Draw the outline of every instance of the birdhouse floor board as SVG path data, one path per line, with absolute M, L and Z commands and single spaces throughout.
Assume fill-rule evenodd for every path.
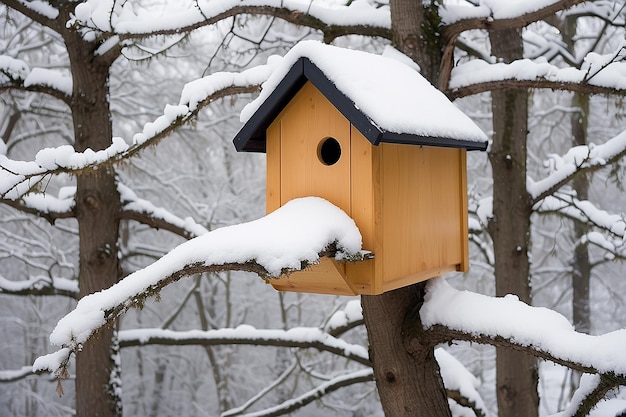
M 269 281 L 276 290 L 283 291 L 290 291 L 342 295 L 357 295 L 358 291 L 347 278 L 345 272 L 345 264 L 340 263 L 330 258 L 321 258 L 319 264 L 312 265 L 304 270 L 275 279 Z

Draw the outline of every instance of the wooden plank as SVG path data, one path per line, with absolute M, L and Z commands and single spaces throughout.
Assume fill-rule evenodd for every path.
M 469 245 L 468 208 L 467 179 L 467 159 L 466 155 L 467 151 L 464 149 L 459 149 L 459 156 L 460 160 L 459 162 L 460 192 L 460 199 L 461 205 L 460 209 L 461 231 L 460 241 L 461 247 L 461 261 L 457 268 L 458 271 L 465 272 L 469 272 Z
M 403 277 L 416 276 L 425 271 L 435 271 L 449 265 L 458 265 L 461 261 L 460 228 L 459 213 L 460 209 L 458 163 L 455 149 L 388 144 L 383 144 L 383 176 L 382 189 L 383 247 L 383 274 L 386 282 L 391 282 Z
M 317 196 L 324 198 L 344 210 L 346 213 L 350 213 L 350 124 L 309 81 L 292 100 L 282 116 L 281 121 L 281 205 L 296 197 Z M 318 156 L 318 150 L 321 143 L 329 137 L 335 138 L 341 146 L 341 154 L 339 160 L 333 165 L 325 165 Z
M 266 213 L 268 214 L 281 206 L 280 183 L 281 172 L 280 129 L 280 120 L 276 120 L 267 128 L 266 141 Z
M 385 281 L 383 291 L 385 292 L 393 290 L 419 282 L 421 282 L 456 270 L 456 265 L 448 265 L 422 271 L 392 280 Z
M 375 253 L 376 240 L 375 239 L 373 170 L 372 161 L 374 148 L 370 143 L 355 127 L 351 126 L 351 203 L 351 217 L 355 222 L 362 236 L 362 248 Z M 374 279 L 375 265 L 375 259 L 363 262 L 346 264 L 347 276 L 359 294 L 368 294 L 374 291 L 371 287 Z
M 274 279 L 267 280 L 274 288 L 280 291 L 289 291 L 313 293 L 343 295 L 357 295 L 356 289 L 351 286 L 345 277 L 345 265 L 337 262 L 330 258 L 325 257 L 320 259 L 320 263 L 309 267 L 307 269 Z

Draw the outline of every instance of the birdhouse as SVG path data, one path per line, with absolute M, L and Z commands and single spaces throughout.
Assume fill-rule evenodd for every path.
M 466 176 L 466 150 L 486 150 L 486 136 L 476 125 L 412 67 L 397 59 L 307 41 L 299 44 L 286 55 L 263 86 L 260 96 L 241 112 L 244 125 L 233 141 L 238 151 L 265 152 L 267 165 L 266 205 L 268 214 L 296 197 L 321 196 L 340 208 L 353 218 L 362 235 L 362 248 L 373 253 L 373 259 L 343 264 L 325 257 L 318 265 L 269 281 L 278 290 L 347 295 L 378 294 L 450 272 L 468 270 L 468 226 Z

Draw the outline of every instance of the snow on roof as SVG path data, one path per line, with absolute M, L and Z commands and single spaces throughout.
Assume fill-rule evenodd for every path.
M 256 140 L 264 142 L 265 129 L 304 83 L 308 79 L 375 145 L 381 142 L 408 143 L 460 147 L 485 150 L 487 137 L 478 126 L 414 69 L 399 60 L 384 56 L 322 44 L 316 41 L 304 41 L 295 46 L 276 64 L 274 72 L 264 84 L 260 96 L 245 107 L 241 114 L 241 120 L 245 125 L 234 140 L 238 150 L 263 150 L 264 148 L 251 149 L 246 142 Z

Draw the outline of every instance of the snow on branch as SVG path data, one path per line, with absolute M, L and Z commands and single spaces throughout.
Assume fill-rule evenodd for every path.
M 420 311 L 422 323 L 435 338 L 443 341 L 464 340 L 518 349 L 533 355 L 586 373 L 603 374 L 622 385 L 626 384 L 626 356 L 622 355 L 626 347 L 626 328 L 598 336 L 578 333 L 564 316 L 550 309 L 530 306 L 522 302 L 514 294 L 497 298 L 454 289 L 441 277 L 429 281 L 424 303 Z
M 507 2 L 499 1 L 485 0 L 474 4 L 469 2 L 453 4 L 453 3 L 447 4 L 441 11 L 442 20 L 449 25 L 467 19 L 489 19 L 493 22 L 495 20 L 500 20 L 523 19 L 524 25 L 528 23 L 551 15 L 557 11 L 569 7 L 573 4 L 580 2 L 580 0 L 542 0 L 518 2 Z M 515 26 L 509 23 L 510 28 Z
M 560 213 L 572 219 L 591 224 L 600 229 L 609 233 L 620 241 L 610 243 L 607 241 L 601 243 L 599 239 L 589 236 L 593 243 L 606 249 L 615 252 L 618 246 L 622 246 L 626 239 L 626 220 L 622 215 L 612 214 L 598 208 L 591 202 L 587 200 L 578 200 L 573 193 L 558 192 L 553 195 L 546 198 L 539 202 L 533 209 L 541 213 Z
M 43 68 L 35 68 L 31 69 L 24 61 L 4 55 L 0 55 L 0 90 L 5 89 L 19 89 L 28 91 L 46 93 L 68 103 L 72 93 L 72 80 L 70 76 L 54 70 Z
M 97 0 L 89 0 L 78 4 L 68 24 L 79 28 L 87 40 L 92 40 L 98 37 L 110 37 L 119 40 L 138 39 L 157 35 L 178 34 L 191 31 L 197 28 L 215 24 L 222 20 L 242 14 L 257 15 L 267 15 L 280 18 L 291 23 L 311 27 L 327 32 L 338 32 L 335 36 L 353 33 L 390 37 L 391 18 L 388 7 L 379 7 L 366 1 L 357 1 L 344 5 L 306 0 L 222 0 L 218 1 L 201 0 L 190 3 L 188 8 L 183 9 L 177 4 L 169 8 L 159 7 L 157 11 L 146 9 L 139 9 L 136 4 Z
M 611 390 L 620 386 L 620 381 L 606 375 L 584 374 L 581 376 L 579 388 L 574 393 L 570 402 L 567 407 L 563 412 L 559 413 L 552 417 L 581 417 L 590 415 L 591 411 L 605 396 Z M 623 406 L 616 412 L 611 414 L 607 409 L 605 414 L 618 416 L 618 412 L 623 411 Z
M 205 227 L 195 222 L 191 217 L 181 218 L 175 215 L 163 207 L 157 207 L 150 201 L 140 198 L 128 187 L 118 182 L 117 186 L 123 206 L 122 209 L 121 218 L 133 220 L 149 225 L 155 228 L 166 230 L 188 239 L 203 235 L 209 232 Z
M 14 382 L 25 378 L 33 374 L 32 366 L 23 366 L 19 369 L 13 370 L 0 370 L 0 383 Z
M 241 344 L 263 346 L 275 346 L 309 348 L 313 348 L 338 355 L 370 367 L 367 348 L 358 344 L 352 344 L 339 339 L 320 329 L 307 327 L 298 327 L 287 330 L 273 329 L 257 329 L 249 325 L 242 325 L 235 328 L 227 328 L 204 331 L 199 330 L 179 331 L 158 328 L 152 329 L 140 329 L 120 331 L 119 336 L 120 347 L 138 346 L 148 344 L 202 345 L 204 346 Z
M 40 276 L 32 277 L 27 280 L 10 280 L 0 275 L 0 293 L 15 295 L 58 295 L 67 296 L 73 298 L 78 298 L 79 289 L 77 280 L 73 280 L 65 278 L 56 277 Z
M 626 89 L 626 48 L 623 42 L 614 53 L 603 55 L 592 52 L 586 55 L 580 69 L 572 67 L 560 68 L 547 62 L 544 57 L 535 60 L 527 59 L 520 59 L 507 64 L 500 62 L 494 63 L 476 59 L 459 65 L 452 69 L 449 83 L 447 87 L 448 94 L 453 97 L 461 97 L 497 89 L 512 88 L 546 88 L 558 90 L 576 91 L 593 94 L 605 94 L 609 93 L 624 94 Z
M 235 94 L 250 93 L 258 90 L 260 84 L 268 78 L 273 68 L 271 59 L 267 65 L 261 65 L 239 73 L 219 72 L 189 83 L 183 88 L 179 105 L 167 105 L 164 110 L 164 114 L 155 120 L 144 125 L 143 131 L 134 135 L 131 146 L 121 137 L 114 137 L 110 146 L 102 150 L 95 151 L 88 149 L 83 152 L 77 152 L 69 145 L 42 149 L 36 155 L 34 161 L 17 161 L 0 154 L 0 198 L 11 200 L 18 200 L 32 191 L 46 176 L 61 173 L 79 174 L 83 171 L 96 169 L 101 166 L 116 163 L 135 155 L 145 148 L 155 144 L 181 125 L 193 119 L 203 107 L 220 98 Z
M 271 279 L 285 273 L 300 270 L 319 261 L 320 256 L 333 256 L 337 259 L 357 260 L 363 256 L 361 249 L 361 236 L 353 220 L 337 207 L 317 196 L 293 200 L 274 212 L 258 220 L 215 230 L 180 245 L 151 265 L 128 276 L 110 288 L 87 296 L 80 300 L 75 309 L 60 320 L 50 337 L 50 342 L 62 349 L 52 354 L 38 358 L 33 366 L 36 371 L 51 370 L 59 376 L 67 373 L 66 368 L 70 355 L 80 350 L 85 342 L 102 327 L 113 321 L 132 307 L 141 306 L 149 296 L 156 295 L 164 287 L 188 275 L 209 271 L 240 270 L 254 272 L 266 279 Z
M 236 414 L 242 417 L 268 417 L 285 415 L 306 405 L 322 397 L 343 387 L 358 383 L 374 381 L 373 369 L 369 368 L 338 376 L 316 387 L 312 390 L 295 398 L 286 401 L 279 405 L 255 412 L 243 414 Z
M 602 144 L 597 146 L 593 144 L 576 146 L 570 149 L 565 155 L 561 156 L 554 154 L 549 156 L 548 164 L 551 171 L 549 175 L 541 180 L 535 181 L 530 178 L 527 179 L 527 189 L 532 199 L 536 203 L 548 196 L 552 194 L 569 181 L 576 175 L 582 172 L 586 172 L 598 169 L 608 165 L 618 160 L 626 154 L 626 130 Z M 626 64 L 622 64 L 625 70 L 626 70 Z

